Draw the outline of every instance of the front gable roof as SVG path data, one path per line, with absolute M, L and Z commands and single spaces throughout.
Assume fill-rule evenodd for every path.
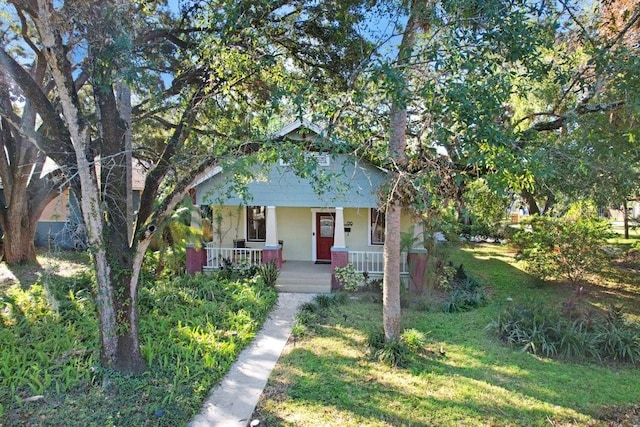
M 299 141 L 311 139 L 315 140 L 320 137 L 324 137 L 327 135 L 321 127 L 305 119 L 297 120 L 290 124 L 284 127 L 273 135 L 274 139 L 286 138 L 295 141 Z
M 331 179 L 320 182 L 314 177 L 301 179 L 284 160 L 274 164 L 260 164 L 255 167 L 250 180 L 246 184 L 248 199 L 231 191 L 233 179 L 232 173 L 224 171 L 220 166 L 214 166 L 208 174 L 195 185 L 197 204 L 214 205 L 221 203 L 227 205 L 251 205 L 301 207 L 329 207 L 333 206 L 373 208 L 378 206 L 377 191 L 386 178 L 385 172 L 371 164 L 354 156 L 345 154 L 327 155 L 316 153 L 318 160 L 318 173 Z M 298 120 L 284 127 L 272 136 L 276 139 L 286 138 L 295 141 L 314 141 L 325 137 L 325 132 L 318 126 L 305 120 Z

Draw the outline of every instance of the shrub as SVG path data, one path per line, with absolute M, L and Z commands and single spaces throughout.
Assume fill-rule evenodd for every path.
M 365 339 L 365 345 L 374 359 L 390 366 L 403 366 L 412 356 L 421 352 L 426 344 L 426 334 L 416 329 L 409 329 L 403 330 L 399 336 L 387 341 L 383 329 L 375 329 L 369 331 Z
M 335 267 L 335 276 L 337 280 L 341 283 L 345 290 L 352 292 L 357 290 L 361 288 L 364 284 L 364 277 L 362 274 L 355 271 L 355 267 L 350 263 L 343 267 Z
M 314 297 L 315 304 L 316 303 L 321 309 L 326 309 L 336 302 L 336 300 L 333 296 L 326 294 L 319 294 Z
M 252 265 L 245 261 L 235 264 L 229 259 L 225 259 L 222 263 L 222 267 L 214 273 L 216 278 L 219 280 L 243 280 L 253 278 L 258 272 L 259 265 Z
M 386 339 L 384 331 L 381 327 L 377 329 L 369 330 L 367 333 L 365 340 L 365 346 L 373 353 L 379 349 L 384 345 Z
M 606 220 L 591 216 L 585 217 L 575 217 L 557 218 L 534 216 L 523 222 L 524 228 L 513 235 L 513 243 L 518 251 L 517 259 L 524 261 L 528 271 L 543 280 L 556 276 L 562 276 L 574 284 L 582 280 L 586 273 L 598 270 L 606 260 L 606 253 L 602 250 L 607 238 L 611 236 L 610 226 Z

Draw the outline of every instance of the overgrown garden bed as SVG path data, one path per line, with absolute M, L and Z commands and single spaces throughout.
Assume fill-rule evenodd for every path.
M 85 267 L 87 260 L 78 255 L 60 254 L 39 257 L 45 268 L 34 271 L 20 266 L 15 275 L 3 265 L 0 304 L 0 425 L 75 426 L 145 425 L 172 426 L 185 424 L 199 410 L 209 391 L 224 375 L 239 353 L 254 337 L 277 298 L 275 290 L 258 277 L 248 277 L 241 271 L 226 271 L 224 276 L 204 275 L 145 281 L 140 294 L 140 329 L 143 354 L 149 369 L 139 377 L 127 377 L 101 369 L 98 362 L 98 329 L 92 294 L 92 279 Z

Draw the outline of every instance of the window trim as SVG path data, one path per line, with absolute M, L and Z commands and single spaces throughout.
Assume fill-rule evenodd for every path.
M 368 234 L 369 246 L 384 246 L 385 242 L 384 241 L 384 230 L 386 226 L 385 222 L 386 218 L 386 212 L 379 212 L 378 208 L 369 208 L 368 229 Z M 383 229 L 382 240 L 374 242 L 373 235 L 374 230 L 373 229 L 373 222 L 374 214 L 377 210 L 383 217 L 382 228 Z
M 266 206 L 260 206 L 255 205 L 251 206 L 246 206 L 245 213 L 246 238 L 247 242 L 266 242 Z M 254 221 L 253 218 L 253 210 L 251 213 L 251 218 L 249 214 L 250 210 L 255 208 L 261 208 L 263 212 L 262 211 L 263 216 L 262 220 L 264 224 L 264 238 L 256 237 L 258 238 L 251 238 L 250 230 L 252 229 L 253 224 L 250 224 L 250 221 Z

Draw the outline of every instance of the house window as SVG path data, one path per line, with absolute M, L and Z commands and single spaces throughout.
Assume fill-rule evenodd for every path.
M 266 239 L 266 208 L 263 206 L 247 206 L 247 213 L 246 217 L 247 221 L 247 240 L 255 242 L 264 242 Z
M 384 212 L 374 208 L 370 209 L 370 229 L 371 245 L 384 245 L 385 231 L 385 216 Z
M 315 154 L 318 166 L 325 167 L 326 167 L 330 166 L 330 162 L 331 158 L 330 155 L 323 153 L 317 153 Z

